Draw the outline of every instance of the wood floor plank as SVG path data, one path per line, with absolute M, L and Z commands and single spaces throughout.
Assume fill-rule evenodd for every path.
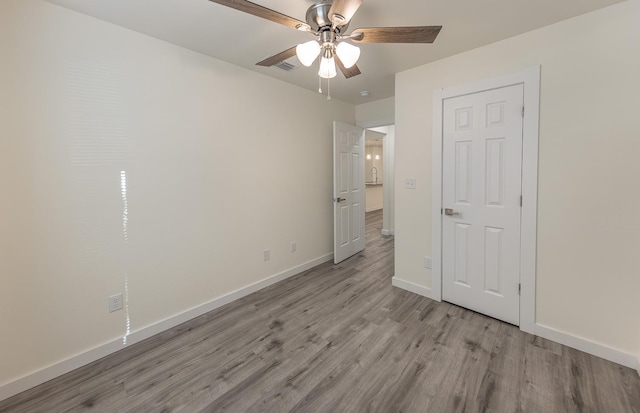
M 512 412 L 520 411 L 521 392 L 524 384 L 523 380 L 524 362 L 525 341 L 519 338 L 519 332 L 515 327 L 505 324 L 500 324 L 497 333 L 497 338 L 491 351 L 489 364 L 479 390 L 478 410 L 484 412 L 497 412 L 501 411 Z M 505 395 L 498 399 L 497 395 Z
M 360 345 L 356 351 L 350 354 L 340 354 L 336 356 L 341 359 L 341 363 L 324 377 L 291 411 L 328 412 L 337 412 L 336 407 L 346 398 L 360 397 L 363 388 L 354 384 L 360 384 L 359 378 L 366 377 L 365 373 L 374 367 L 374 361 L 382 359 L 382 355 L 389 350 L 394 339 L 401 331 L 401 326 L 396 323 L 390 322 L 377 327 L 371 335 Z
M 294 276 L 0 403 L 0 412 L 104 412 L 252 412 L 269 413 L 292 412 L 466 412 L 545 413 L 566 412 L 640 413 L 640 379 L 635 371 L 520 331 L 518 328 L 445 302 L 439 303 L 391 286 L 394 270 L 393 237 L 381 236 L 382 218 L 381 210 L 366 214 L 367 249 L 339 264 L 325 263 Z

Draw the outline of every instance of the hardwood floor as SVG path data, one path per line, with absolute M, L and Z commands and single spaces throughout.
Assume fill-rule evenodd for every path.
M 0 403 L 0 412 L 291 412 L 569 412 L 640 413 L 640 379 L 635 371 L 522 332 L 518 328 L 447 303 L 439 303 L 391 286 L 393 271 L 393 238 L 380 235 L 382 216 L 380 210 L 367 214 L 367 249 L 339 265 L 326 263 L 200 317 Z

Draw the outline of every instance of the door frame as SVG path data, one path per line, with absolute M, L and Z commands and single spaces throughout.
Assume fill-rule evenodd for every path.
M 539 118 L 540 75 L 541 67 L 537 65 L 514 74 L 474 82 L 444 89 L 437 89 L 434 93 L 433 102 L 432 175 L 432 278 L 431 282 L 433 298 L 442 301 L 442 185 L 443 173 L 442 169 L 443 143 L 443 110 L 444 100 L 451 98 L 514 85 L 522 84 L 524 89 L 523 146 L 522 171 L 522 197 L 520 263 L 520 280 L 521 284 L 520 307 L 520 330 L 534 334 L 535 318 L 536 287 L 537 201 Z

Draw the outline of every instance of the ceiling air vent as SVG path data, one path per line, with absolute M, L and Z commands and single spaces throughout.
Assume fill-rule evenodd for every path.
M 282 70 L 286 71 L 290 71 L 296 68 L 298 66 L 295 66 L 295 65 L 285 61 L 281 61 L 283 62 L 276 63 L 274 66 Z

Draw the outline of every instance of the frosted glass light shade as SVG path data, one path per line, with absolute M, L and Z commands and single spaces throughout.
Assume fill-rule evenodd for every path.
M 297 57 L 301 63 L 305 66 L 309 67 L 313 63 L 320 53 L 321 49 L 320 45 L 317 41 L 313 40 L 308 42 L 300 44 L 296 46 L 296 53 Z
M 336 52 L 340 60 L 346 68 L 350 68 L 355 65 L 359 58 L 360 54 L 360 48 L 349 43 L 341 42 L 336 46 Z
M 378 154 L 376 154 L 375 157 L 376 160 L 379 160 L 380 159 L 380 155 Z
M 367 160 L 373 159 L 371 157 L 371 154 L 367 154 L 366 157 Z
M 337 74 L 335 62 L 333 57 L 329 58 L 322 57 L 321 59 L 320 66 L 318 74 L 321 78 L 325 78 L 326 79 L 335 77 Z

